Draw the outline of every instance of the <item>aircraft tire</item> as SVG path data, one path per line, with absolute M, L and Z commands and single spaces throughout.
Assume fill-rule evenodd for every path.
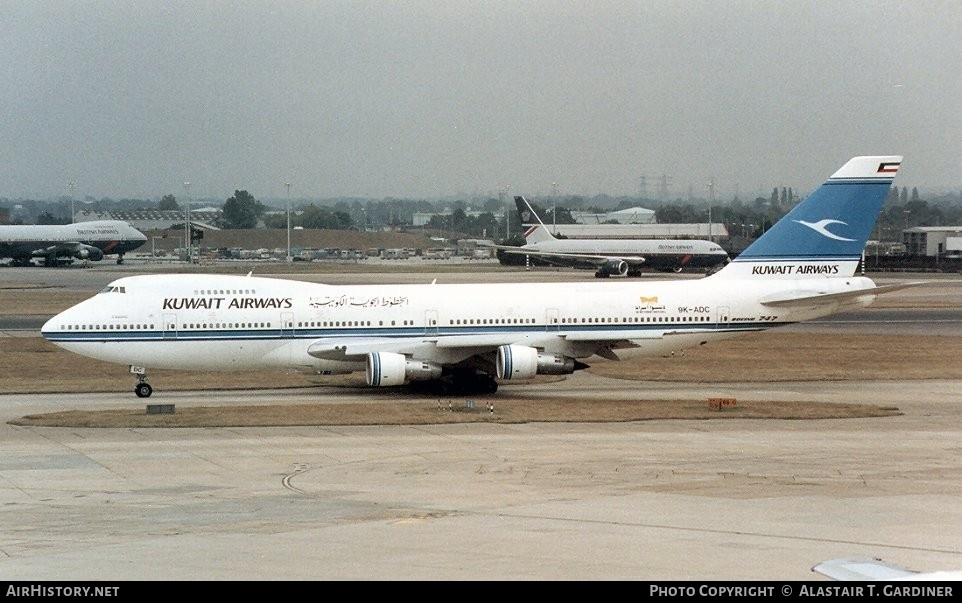
M 135 387 L 135 393 L 137 397 L 142 398 L 147 398 L 151 396 L 152 392 L 152 388 L 149 384 L 145 383 L 138 383 Z

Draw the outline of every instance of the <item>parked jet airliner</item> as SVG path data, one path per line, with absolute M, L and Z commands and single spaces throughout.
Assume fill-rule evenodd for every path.
M 870 278 L 855 275 L 867 240 L 902 159 L 896 155 L 852 158 L 759 239 L 717 273 L 695 280 L 501 284 L 329 285 L 262 277 L 194 274 L 130 276 L 113 281 L 97 295 L 51 318 L 42 328 L 43 337 L 70 351 L 104 361 L 127 364 L 138 379 L 134 392 L 142 398 L 152 394 L 145 369 L 215 370 L 294 369 L 326 374 L 364 371 L 367 385 L 378 387 L 409 384 L 437 385 L 440 393 L 492 393 L 500 382 L 532 378 L 537 374 L 571 374 L 593 357 L 611 360 L 664 353 L 869 305 L 879 293 L 909 285 L 876 286 Z
M 117 254 L 117 263 L 122 264 L 124 254 L 140 247 L 146 242 L 146 236 L 125 221 L 104 220 L 80 222 L 64 225 L 0 225 L 0 258 L 12 258 L 14 265 L 26 266 L 35 258 L 43 258 L 45 266 L 55 266 L 63 258 L 100 261 L 108 254 Z
M 524 234 L 526 243 L 522 246 L 497 246 L 504 253 L 532 256 L 557 265 L 596 268 L 595 276 L 601 278 L 612 276 L 639 276 L 644 266 L 656 271 L 679 272 L 684 269 L 710 269 L 724 264 L 729 258 L 727 252 L 715 242 L 699 239 L 559 239 L 549 232 L 535 211 L 523 196 L 516 196 L 515 201 L 522 224 L 530 224 Z

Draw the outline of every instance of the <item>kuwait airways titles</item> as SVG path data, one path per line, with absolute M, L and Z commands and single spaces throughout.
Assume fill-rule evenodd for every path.
M 167 310 L 198 309 L 258 309 L 271 308 L 288 309 L 293 306 L 291 298 L 234 298 L 225 306 L 221 305 L 227 298 L 200 297 L 196 298 L 164 298 L 162 309 Z
M 808 275 L 834 275 L 839 273 L 839 268 L 838 264 L 815 265 L 802 265 L 787 264 L 783 265 L 762 265 L 752 267 L 752 274 L 757 275 L 789 275 L 793 274 Z

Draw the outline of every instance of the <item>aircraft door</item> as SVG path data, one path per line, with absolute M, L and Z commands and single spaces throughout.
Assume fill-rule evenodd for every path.
M 727 306 L 720 306 L 717 308 L 716 323 L 716 328 L 724 329 L 728 327 L 730 320 L 730 308 Z
M 163 324 L 162 329 L 162 338 L 165 340 L 178 339 L 177 331 L 176 314 L 163 314 L 162 318 Z
M 425 335 L 437 335 L 439 330 L 438 319 L 438 312 L 435 310 L 425 310 Z
M 560 325 L 559 310 L 556 308 L 548 308 L 546 311 L 546 331 L 557 331 L 560 329 Z
M 294 315 L 290 312 L 283 312 L 281 315 L 281 338 L 294 338 Z

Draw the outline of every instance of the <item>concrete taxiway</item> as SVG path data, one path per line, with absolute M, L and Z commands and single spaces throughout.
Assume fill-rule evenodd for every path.
M 898 417 L 825 421 L 712 420 L 590 424 L 561 424 L 191 429 L 109 429 L 0 427 L 0 574 L 11 580 L 796 580 L 819 579 L 808 570 L 821 560 L 843 556 L 874 556 L 919 569 L 962 567 L 962 454 L 962 388 L 958 382 L 927 381 L 918 383 L 855 383 L 733 384 L 727 389 L 741 400 L 756 397 L 893 403 L 906 414 Z M 702 395 L 708 387 L 622 382 L 579 373 L 570 380 L 544 386 L 562 392 L 631 396 Z M 0 396 L 4 419 L 55 409 L 122 407 L 131 403 L 127 394 Z M 240 403 L 277 396 L 315 402 L 337 392 L 253 392 L 243 396 L 214 395 L 215 402 Z M 179 406 L 211 403 L 208 393 L 182 393 L 171 399 Z
M 962 383 L 948 380 L 893 382 L 814 382 L 725 384 L 725 391 L 740 399 L 864 402 L 897 406 L 904 414 L 885 418 L 804 421 L 727 419 L 617 423 L 184 429 L 101 429 L 17 427 L 6 421 L 34 413 L 71 409 L 124 408 L 138 403 L 127 393 L 0 395 L 0 576 L 14 580 L 818 580 L 809 568 L 825 558 L 868 555 L 918 570 L 958 569 L 962 558 Z M 718 395 L 717 385 L 621 381 L 578 372 L 562 381 L 540 385 L 539 395 L 637 399 Z M 164 398 L 180 406 L 266 402 L 334 403 L 364 400 L 321 387 L 295 391 L 175 392 Z

